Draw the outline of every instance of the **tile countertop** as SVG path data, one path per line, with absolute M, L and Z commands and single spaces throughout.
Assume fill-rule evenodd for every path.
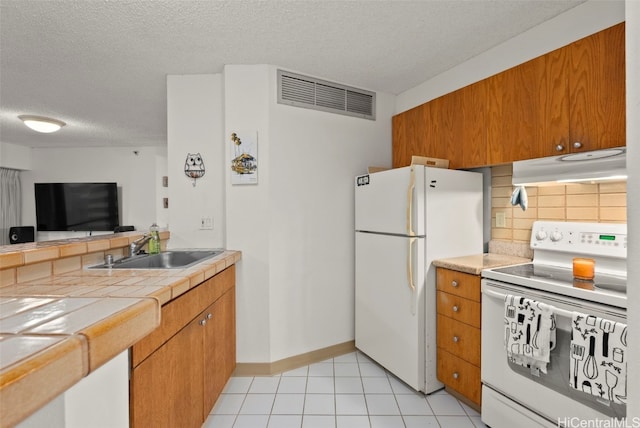
M 0 412 L 3 426 L 16 424 L 99 367 L 144 337 L 160 324 L 160 308 L 164 304 L 240 260 L 241 253 L 237 251 L 226 251 L 216 257 L 205 260 L 187 269 L 136 270 L 84 269 L 49 276 L 45 278 L 0 287 Z
M 439 267 L 458 271 L 474 275 L 479 275 L 483 269 L 526 263 L 530 262 L 531 259 L 515 256 L 492 253 L 481 254 L 465 256 L 453 258 L 434 260 L 432 265 Z

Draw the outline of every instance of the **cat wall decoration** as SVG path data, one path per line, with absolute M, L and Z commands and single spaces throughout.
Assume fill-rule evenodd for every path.
M 196 180 L 204 176 L 205 174 L 205 167 L 203 159 L 200 153 L 196 153 L 194 154 L 188 153 L 185 162 L 184 171 L 185 169 L 185 175 L 193 180 L 192 184 L 195 188 L 196 184 Z

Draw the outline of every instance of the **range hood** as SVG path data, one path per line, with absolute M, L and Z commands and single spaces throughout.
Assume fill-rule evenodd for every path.
M 535 186 L 568 183 L 614 181 L 626 180 L 627 176 L 626 167 L 626 147 L 615 148 L 541 158 L 514 162 L 513 167 L 512 184 L 516 186 Z

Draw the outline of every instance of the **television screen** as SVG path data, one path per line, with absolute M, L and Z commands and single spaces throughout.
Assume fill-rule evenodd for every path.
M 35 183 L 36 220 L 38 231 L 113 231 L 119 224 L 119 213 L 117 183 Z

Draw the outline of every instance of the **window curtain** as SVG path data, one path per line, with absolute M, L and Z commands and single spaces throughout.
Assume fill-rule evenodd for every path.
M 20 171 L 6 168 L 0 168 L 0 245 L 5 245 L 9 244 L 9 231 L 10 227 L 21 225 L 21 194 Z

